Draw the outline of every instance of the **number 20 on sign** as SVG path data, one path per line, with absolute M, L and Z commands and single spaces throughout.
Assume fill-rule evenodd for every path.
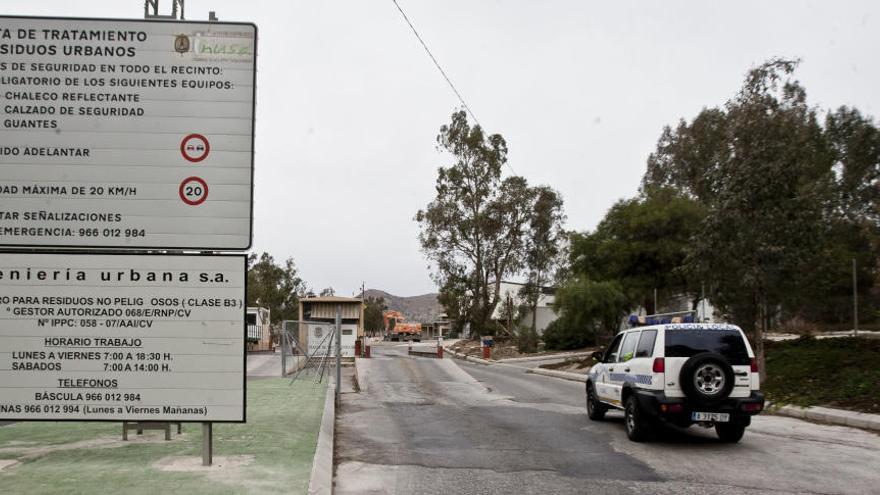
M 208 198 L 208 185 L 202 178 L 195 176 L 186 178 L 182 181 L 179 187 L 179 195 L 182 201 L 188 205 L 195 206 L 202 204 Z

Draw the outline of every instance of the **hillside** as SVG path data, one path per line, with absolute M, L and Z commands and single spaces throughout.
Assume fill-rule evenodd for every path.
M 399 311 L 411 322 L 419 322 L 424 323 L 436 321 L 443 310 L 437 299 L 437 294 L 433 293 L 416 296 L 405 297 L 393 295 L 381 290 L 375 289 L 368 289 L 365 293 L 365 297 L 379 297 L 384 299 L 389 310 L 390 309 Z

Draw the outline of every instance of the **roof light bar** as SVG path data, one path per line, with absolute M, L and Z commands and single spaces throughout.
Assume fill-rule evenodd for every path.
M 630 315 L 628 320 L 630 327 L 665 324 L 690 323 L 696 322 L 696 310 L 682 311 L 665 313 L 650 315 Z

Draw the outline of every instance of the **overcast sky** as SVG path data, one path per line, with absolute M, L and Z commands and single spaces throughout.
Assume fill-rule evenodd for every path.
M 614 201 L 636 194 L 645 163 L 664 125 L 694 117 L 703 107 L 721 105 L 737 91 L 747 69 L 773 56 L 803 58 L 797 77 L 805 84 L 811 104 L 825 109 L 847 104 L 876 117 L 880 103 L 880 65 L 876 54 L 880 41 L 880 5 L 875 2 L 672 2 L 398 0 L 487 131 L 501 133 L 508 142 L 510 166 L 533 184 L 549 184 L 563 194 L 569 229 L 592 230 Z M 435 136 L 459 103 L 390 0 L 310 1 L 266 1 L 186 0 L 187 20 L 205 20 L 213 9 L 222 21 L 252 21 L 259 28 L 255 181 L 254 252 L 268 251 L 279 260 L 292 256 L 305 279 L 317 290 L 332 285 L 339 295 L 352 295 L 362 283 L 400 295 L 416 295 L 436 290 L 418 243 L 414 214 L 432 199 L 437 166 L 449 164 L 450 158 L 435 151 Z M 142 18 L 143 0 L 2 0 L 2 14 Z M 170 12 L 171 0 L 160 0 L 161 11 Z

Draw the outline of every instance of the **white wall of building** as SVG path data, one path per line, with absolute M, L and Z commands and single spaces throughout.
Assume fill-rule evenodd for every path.
M 493 319 L 498 320 L 503 319 L 505 305 L 509 298 L 512 302 L 514 307 L 517 308 L 526 302 L 519 293 L 524 284 L 502 281 L 500 288 L 500 301 L 493 314 Z M 552 306 L 555 301 L 555 296 L 551 294 L 542 294 L 539 297 L 537 307 L 536 329 L 538 334 L 541 335 L 548 325 L 559 317 L 553 310 Z M 519 323 L 530 326 L 532 321 L 532 314 L 530 309 L 519 315 Z

